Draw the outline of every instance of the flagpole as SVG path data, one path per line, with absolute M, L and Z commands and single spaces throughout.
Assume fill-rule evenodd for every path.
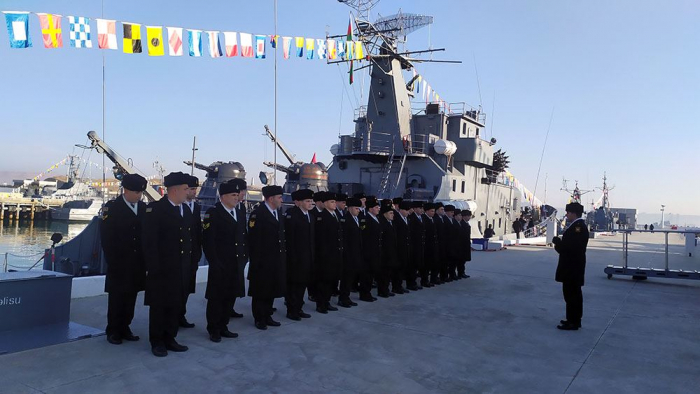
M 273 143 L 274 155 L 273 160 L 276 167 L 277 163 L 277 148 L 276 144 L 278 140 L 277 139 L 277 44 L 274 49 L 275 49 L 273 53 L 274 59 L 274 128 L 275 142 Z M 276 40 L 277 34 L 277 0 L 274 0 L 274 33 L 273 40 Z M 273 184 L 277 186 L 277 170 L 278 169 L 274 168 L 273 173 Z
M 100 51 L 102 52 L 102 140 L 105 141 L 105 58 L 104 51 Z M 104 206 L 105 200 L 105 186 L 106 182 L 105 161 L 105 154 L 103 151 L 102 158 L 102 173 L 103 177 L 102 188 L 102 202 Z M 104 0 L 101 0 L 101 18 L 104 18 Z

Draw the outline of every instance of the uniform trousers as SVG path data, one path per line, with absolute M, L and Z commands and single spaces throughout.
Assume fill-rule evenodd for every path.
M 252 305 L 252 311 L 254 318 L 255 322 L 261 322 L 265 323 L 272 314 L 272 310 L 274 301 L 274 298 L 258 297 L 253 296 L 251 301 Z
M 227 299 L 222 298 L 218 299 L 208 299 L 206 308 L 207 330 L 210 333 L 219 333 L 227 328 L 229 321 L 235 298 Z
M 344 266 L 339 288 L 339 301 L 350 301 L 350 293 L 352 290 L 353 282 L 356 282 L 357 274 L 355 270 L 349 267 Z
M 374 279 L 372 270 L 368 269 L 366 270 L 362 270 L 359 274 L 359 291 L 360 297 L 366 298 L 371 297 L 371 293 L 372 285 Z
M 331 298 L 335 281 L 317 281 L 316 283 L 315 296 L 317 307 L 326 308 L 330 303 Z
M 379 272 L 376 276 L 377 288 L 378 294 L 385 294 L 389 292 L 389 284 L 391 280 L 393 271 L 392 269 L 386 267 L 382 267 Z
M 172 306 L 150 306 L 149 311 L 149 340 L 152 346 L 160 345 L 164 345 L 173 341 L 177 335 L 179 324 L 179 319 L 181 315 L 181 306 L 174 307 Z
M 137 296 L 137 292 L 110 292 L 108 295 L 108 305 L 107 320 L 106 335 L 127 335 L 130 331 L 129 326 L 133 320 L 136 300 Z
M 564 299 L 566 303 L 566 319 L 569 323 L 576 324 L 581 324 L 583 309 L 583 300 L 581 286 L 572 282 L 563 282 L 562 287 Z
M 306 289 L 306 284 L 288 281 L 287 284 L 287 296 L 285 297 L 287 309 L 287 313 L 291 315 L 298 315 L 302 310 L 303 300 Z

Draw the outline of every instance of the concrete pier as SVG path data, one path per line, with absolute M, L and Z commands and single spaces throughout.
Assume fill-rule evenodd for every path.
M 209 341 L 205 328 L 205 285 L 199 284 L 188 305 L 188 319 L 198 325 L 192 329 L 181 329 L 177 340 L 191 348 L 187 353 L 172 353 L 161 359 L 152 356 L 148 342 L 148 313 L 140 293 L 132 329 L 142 340 L 113 346 L 103 337 L 1 356 L 0 393 L 195 393 L 200 392 L 373 393 L 695 393 L 700 385 L 700 344 L 698 340 L 700 283 L 676 280 L 648 280 L 639 282 L 626 278 L 607 279 L 603 267 L 621 262 L 620 236 L 590 240 L 584 303 L 583 329 L 564 333 L 554 328 L 565 315 L 560 285 L 553 280 L 557 257 L 552 248 L 521 246 L 497 252 L 475 252 L 467 270 L 471 278 L 416 292 L 321 315 L 308 300 L 304 309 L 313 316 L 298 323 L 285 318 L 283 300 L 277 299 L 275 318 L 283 324 L 261 332 L 253 326 L 249 297 L 238 301 L 235 309 L 246 316 L 231 321 L 229 328 L 241 337 L 216 343 Z M 105 327 L 107 296 L 100 296 L 73 300 L 71 321 L 90 326 Z M 658 248 L 657 241 L 646 236 L 636 239 L 636 261 L 656 263 Z M 672 245 L 673 264 L 684 269 L 700 269 L 697 259 L 681 259 L 674 249 L 683 250 L 681 243 Z

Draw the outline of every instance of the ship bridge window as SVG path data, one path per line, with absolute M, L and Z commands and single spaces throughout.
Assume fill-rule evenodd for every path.
M 461 135 L 464 136 L 468 135 L 467 134 L 467 125 L 468 124 L 464 123 L 463 124 Z
M 452 191 L 455 192 L 456 192 L 457 185 L 457 181 L 455 178 L 453 181 L 452 187 Z
M 465 193 L 465 183 L 467 183 L 463 180 L 461 183 L 461 193 Z

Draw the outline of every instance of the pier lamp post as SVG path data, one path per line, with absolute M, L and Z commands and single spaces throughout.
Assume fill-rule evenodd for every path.
M 661 210 L 661 219 L 660 228 L 663 229 L 664 227 L 664 217 L 665 205 L 662 204 L 661 207 L 660 212 Z

